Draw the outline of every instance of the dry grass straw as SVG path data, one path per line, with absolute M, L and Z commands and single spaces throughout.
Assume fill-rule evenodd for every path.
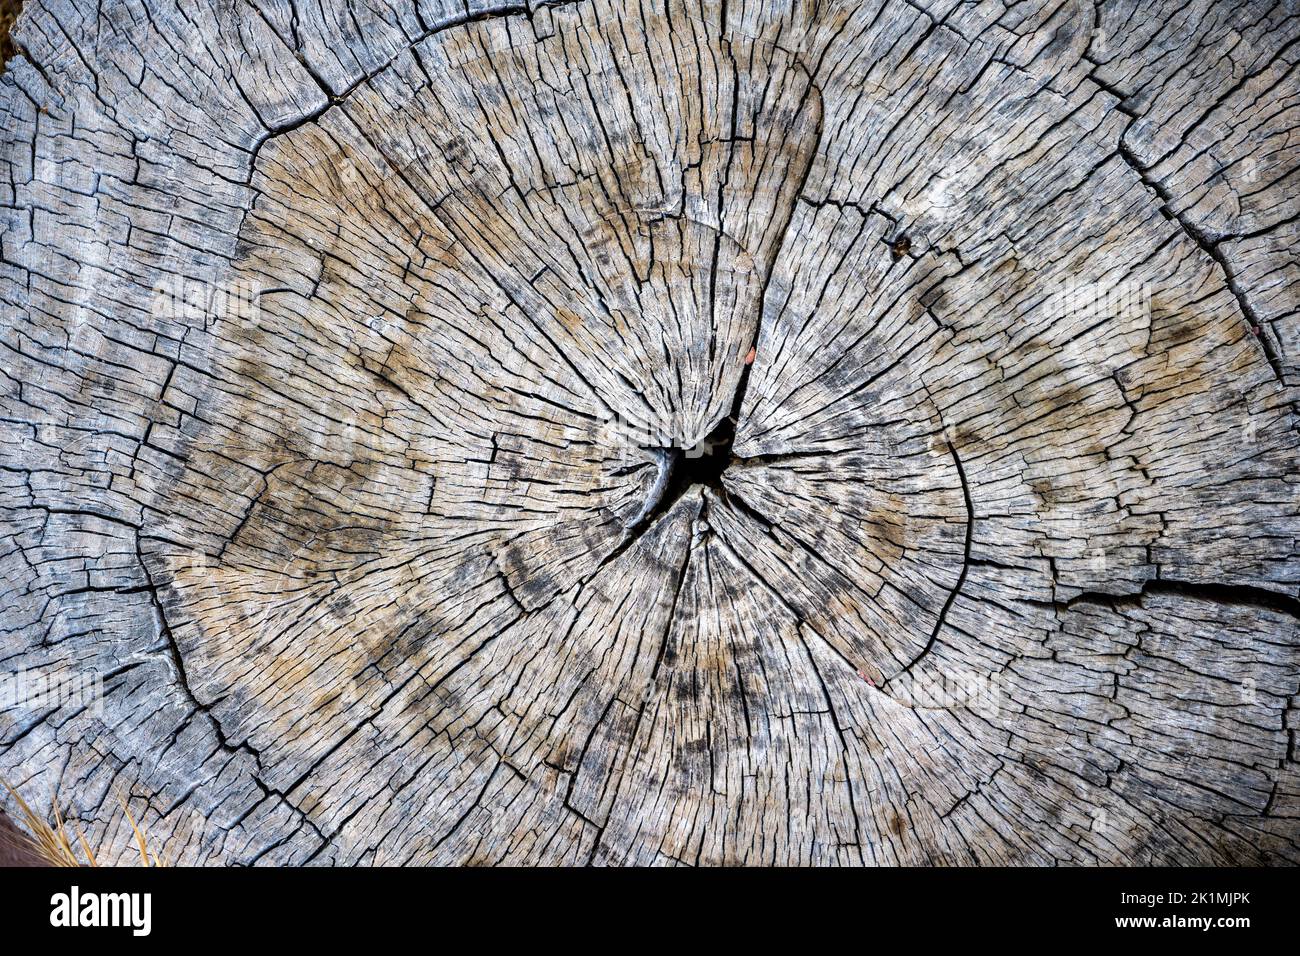
M 2 784 L 18 806 L 21 826 L 27 831 L 20 837 L 33 853 L 51 866 L 68 867 L 99 866 L 98 857 L 87 840 L 80 826 L 74 822 L 72 828 L 76 836 L 75 847 L 56 801 L 52 801 L 54 824 L 49 823 L 46 818 L 37 813 L 17 791 L 7 783 Z M 147 837 L 137 824 L 125 801 L 119 798 L 123 812 L 132 829 L 141 865 L 158 867 L 163 865 L 156 854 L 149 849 Z M 76 852 L 79 846 L 81 855 Z

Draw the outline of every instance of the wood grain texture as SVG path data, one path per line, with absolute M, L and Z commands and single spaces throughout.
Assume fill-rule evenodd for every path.
M 0 709 L 0 772 L 36 804 L 56 793 L 100 844 L 130 852 L 115 799 L 122 793 L 169 862 L 208 864 L 959 864 L 1300 862 L 1300 434 L 1300 267 L 1297 259 L 1300 8 L 1272 2 L 833 0 L 499 3 L 474 0 L 26 0 L 0 90 L 0 660 L 5 671 L 98 674 L 103 701 Z

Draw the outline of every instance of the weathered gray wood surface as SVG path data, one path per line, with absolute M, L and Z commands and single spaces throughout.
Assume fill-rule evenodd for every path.
M 502 4 L 391 0 L 27 0 L 0 88 L 0 665 L 7 671 L 101 675 L 103 703 L 0 710 L 0 773 L 36 803 L 53 795 L 126 860 L 120 792 L 170 861 L 189 863 L 791 863 L 1300 862 L 1300 691 L 1298 478 L 1300 13 L 1293 2 L 715 2 Z M 692 483 L 695 447 L 736 405 L 739 424 L 721 480 Z

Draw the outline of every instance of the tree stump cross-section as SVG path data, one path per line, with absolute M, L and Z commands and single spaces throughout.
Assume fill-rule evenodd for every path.
M 0 658 L 13 695 L 0 705 L 0 774 L 36 805 L 55 799 L 110 859 L 133 854 L 119 795 L 170 862 L 201 864 L 1224 864 L 1300 862 L 1300 434 L 1300 270 L 1297 253 L 1300 12 L 1293 2 L 826 0 L 496 3 L 491 0 L 26 0 L 0 84 Z

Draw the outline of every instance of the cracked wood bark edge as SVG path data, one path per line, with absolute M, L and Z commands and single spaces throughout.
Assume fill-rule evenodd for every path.
M 1300 861 L 1297 430 L 1300 282 L 1296 252 L 1300 22 L 1294 3 L 1154 2 L 596 3 L 27 0 L 0 88 L 0 629 L 5 672 L 99 675 L 102 701 L 0 709 L 0 773 L 36 802 L 54 795 L 111 856 L 132 853 L 115 798 L 121 793 L 172 863 L 784 864 L 1293 863 Z M 691 485 L 692 449 L 734 427 L 721 479 Z

